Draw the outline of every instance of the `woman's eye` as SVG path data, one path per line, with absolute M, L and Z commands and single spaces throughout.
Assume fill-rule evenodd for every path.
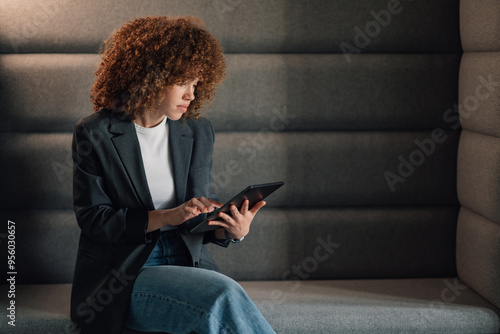
M 182 87 L 185 87 L 189 85 L 189 82 L 184 82 L 177 84 Z M 193 84 L 193 88 L 195 89 L 197 88 L 197 84 Z

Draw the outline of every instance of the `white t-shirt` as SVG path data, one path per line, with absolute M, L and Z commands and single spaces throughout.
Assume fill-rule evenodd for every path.
M 173 171 L 169 149 L 169 132 L 167 118 L 165 116 L 161 123 L 154 127 L 150 128 L 146 128 L 134 123 L 139 141 L 140 145 L 141 153 L 148 185 L 155 209 L 166 209 L 174 207 L 176 203 L 175 190 L 173 175 Z M 168 230 L 176 227 L 167 225 L 160 230 Z

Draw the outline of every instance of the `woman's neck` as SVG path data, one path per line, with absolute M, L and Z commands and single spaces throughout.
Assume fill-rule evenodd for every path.
M 147 128 L 151 128 L 156 126 L 161 123 L 166 116 L 161 114 L 154 114 L 146 110 L 139 115 L 137 115 L 134 121 L 134 122 L 140 126 Z

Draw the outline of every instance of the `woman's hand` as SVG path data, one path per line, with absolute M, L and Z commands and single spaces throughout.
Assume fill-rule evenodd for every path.
M 179 206 L 171 209 L 163 210 L 153 210 L 148 212 L 148 224 L 146 232 L 151 232 L 167 225 L 177 226 L 188 220 L 202 213 L 213 211 L 216 207 L 221 207 L 223 204 L 219 202 L 201 197 L 198 198 L 193 198 Z
M 245 200 L 242 205 L 239 212 L 235 205 L 230 206 L 231 215 L 226 214 L 221 212 L 218 214 L 219 220 L 210 221 L 208 225 L 213 225 L 222 227 L 228 232 L 229 236 L 233 239 L 240 239 L 244 237 L 249 233 L 250 225 L 256 213 L 267 203 L 264 201 L 257 202 L 249 211 L 249 201 Z
M 176 217 L 167 223 L 170 225 L 179 225 L 188 220 L 197 216 L 202 213 L 210 212 L 223 205 L 222 203 L 203 197 L 194 198 L 173 209 L 176 215 Z

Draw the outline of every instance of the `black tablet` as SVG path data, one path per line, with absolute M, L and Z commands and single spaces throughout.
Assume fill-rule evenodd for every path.
M 208 225 L 209 220 L 217 220 L 219 211 L 231 215 L 230 209 L 230 205 L 233 204 L 239 209 L 245 200 L 248 199 L 250 209 L 258 202 L 262 200 L 282 186 L 285 182 L 274 182 L 265 184 L 251 185 L 246 188 L 227 202 L 220 208 L 208 213 L 200 215 L 190 220 L 185 222 L 183 227 L 191 233 L 196 233 L 203 232 L 220 228 L 220 226 Z

